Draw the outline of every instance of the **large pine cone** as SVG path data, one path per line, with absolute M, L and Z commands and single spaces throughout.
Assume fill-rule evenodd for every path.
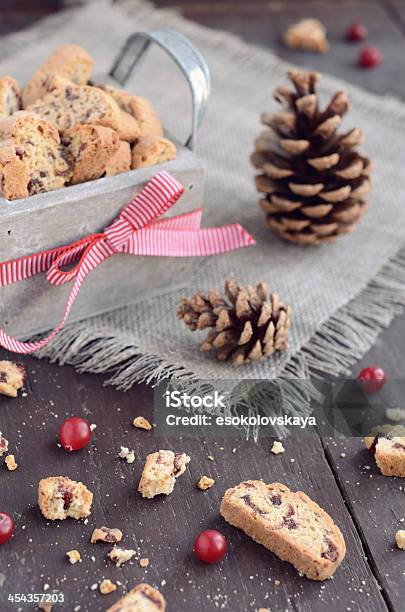
M 288 347 L 287 340 L 288 330 L 290 326 L 291 308 L 283 304 L 276 293 L 269 294 L 268 286 L 264 283 L 260 283 L 255 287 L 249 285 L 245 286 L 238 286 L 234 280 L 228 280 L 225 284 L 225 299 L 216 291 L 210 291 L 207 296 L 200 293 L 195 294 L 191 299 L 183 299 L 176 315 L 193 331 L 210 328 L 207 338 L 201 346 L 202 350 L 207 351 L 214 350 L 218 360 L 222 361 L 231 359 L 233 365 L 238 366 L 246 362 L 259 360 L 269 356 L 276 350 L 286 351 Z
M 362 131 L 356 128 L 338 136 L 337 130 L 345 113 L 350 109 L 346 93 L 342 91 L 336 93 L 324 111 L 319 110 L 316 86 L 320 78 L 317 73 L 292 71 L 287 74 L 295 87 L 295 92 L 283 87 L 278 87 L 274 93 L 275 99 L 286 106 L 283 111 L 272 115 L 262 114 L 262 123 L 270 128 L 263 132 L 256 141 L 256 149 L 251 158 L 253 165 L 262 172 L 256 176 L 257 190 L 265 195 L 259 203 L 267 216 L 267 225 L 282 238 L 300 244 L 317 244 L 335 241 L 338 236 L 352 231 L 366 211 L 367 205 L 363 198 L 369 192 L 371 185 L 369 174 L 371 169 L 371 161 L 355 151 L 363 139 Z

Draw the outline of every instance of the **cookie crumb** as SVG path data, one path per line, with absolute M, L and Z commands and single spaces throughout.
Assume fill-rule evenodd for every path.
M 326 37 L 326 30 L 323 24 L 318 19 L 312 18 L 306 18 L 290 26 L 285 33 L 283 37 L 284 44 L 291 49 L 299 49 L 324 53 L 328 52 L 330 47 Z
M 116 564 L 117 567 L 121 567 L 124 563 L 130 560 L 136 553 L 136 551 L 131 549 L 123 549 L 119 547 L 114 546 L 108 554 L 108 556 L 112 562 Z
M 261 608 L 257 610 L 259 611 L 257 612 L 271 612 L 269 608 Z
M 399 549 L 405 550 L 405 530 L 399 530 L 396 534 L 396 543 Z
M 148 420 L 141 416 L 139 416 L 133 419 L 133 426 L 137 428 L 143 429 L 148 431 L 152 429 L 152 426 Z
M 114 544 L 121 541 L 123 536 L 122 532 L 116 528 L 109 528 L 105 526 L 100 527 L 102 528 L 95 528 L 91 536 L 91 540 L 90 540 L 92 544 L 96 543 L 100 541 L 109 543 Z
M 342 452 L 341 454 L 340 452 L 340 457 L 342 458 L 346 458 L 346 453 Z
M 18 465 L 15 460 L 15 456 L 13 454 L 9 454 L 11 455 L 6 456 L 5 461 L 7 468 L 9 471 L 13 471 L 17 469 Z
M 274 582 L 275 586 L 280 586 L 281 583 L 279 579 L 278 581 L 277 578 Z
M 150 558 L 141 558 L 139 561 L 139 563 L 140 567 L 144 568 L 148 567 L 150 562 L 149 559 Z
M 405 409 L 402 409 L 398 407 L 396 408 L 388 408 L 385 413 L 387 418 L 392 421 L 399 422 L 403 420 L 405 420 Z
M 126 460 L 128 464 L 132 464 L 135 460 L 135 455 L 133 450 L 130 450 L 126 447 L 121 446 L 121 451 L 120 449 L 119 457 Z
M 209 455 L 208 456 L 207 458 L 211 461 L 215 461 L 215 458 L 213 456 Z
M 0 430 L 0 457 L 4 455 L 7 452 L 8 448 L 8 440 L 3 437 L 2 438 L 2 433 Z
M 111 593 L 117 590 L 117 585 L 113 583 L 110 579 L 105 579 L 100 583 L 99 587 L 100 593 L 104 595 Z
M 285 452 L 285 449 L 283 445 L 280 441 L 274 441 L 271 450 L 272 453 L 277 455 Z
M 67 556 L 69 561 L 71 564 L 75 564 L 82 561 L 81 556 L 78 550 L 74 549 L 67 552 L 66 555 Z
M 94 423 L 92 423 L 91 425 L 90 423 L 90 427 L 89 425 L 91 431 L 93 432 L 97 427 L 98 426 Z
M 43 611 L 44 612 L 51 612 L 53 607 L 53 604 L 49 603 L 38 603 L 38 609 Z
M 215 484 L 215 480 L 209 477 L 204 475 L 200 479 L 197 484 L 197 485 L 199 489 L 204 491 L 210 488 Z
M 11 397 L 17 397 L 17 391 L 23 387 L 25 376 L 25 369 L 22 364 L 13 362 L 8 360 L 2 360 L 0 363 L 0 394 L 2 394 Z

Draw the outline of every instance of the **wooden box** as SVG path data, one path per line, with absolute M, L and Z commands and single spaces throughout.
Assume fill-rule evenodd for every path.
M 159 30 L 151 32 L 134 34 L 127 42 L 110 74 L 115 83 L 122 85 L 143 53 L 151 42 L 157 43 L 171 55 L 182 69 L 190 84 L 194 107 L 191 137 L 184 146 L 177 143 L 177 160 L 156 166 L 148 167 L 11 202 L 0 198 L 0 261 L 6 261 L 71 243 L 89 234 L 103 230 L 158 171 L 165 169 L 183 184 L 186 192 L 166 216 L 173 216 L 194 210 L 203 204 L 204 169 L 201 162 L 193 153 L 197 129 L 204 112 L 209 93 L 209 74 L 203 59 L 184 37 L 170 30 Z M 123 306 L 183 283 L 193 264 L 191 258 L 143 257 L 118 254 L 106 261 L 90 274 L 83 286 L 71 312 L 69 323 Z M 60 321 L 71 284 L 59 287 L 48 284 L 44 275 L 39 275 L 0 289 L 0 328 L 22 339 L 54 327 Z

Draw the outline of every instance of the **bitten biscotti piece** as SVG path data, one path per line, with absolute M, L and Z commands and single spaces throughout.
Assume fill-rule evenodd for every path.
M 50 91 L 49 87 L 51 82 L 48 77 L 57 76 L 78 85 L 86 85 L 90 77 L 93 63 L 92 59 L 85 49 L 77 45 L 67 44 L 59 47 L 50 55 L 42 66 L 33 76 L 27 84 L 23 92 L 23 103 L 25 108 Z
M 105 172 L 106 176 L 111 176 L 125 172 L 129 171 L 131 168 L 131 151 L 130 144 L 125 141 L 120 141 L 118 150 L 110 159 L 107 164 Z
M 69 181 L 71 174 L 71 164 L 67 153 L 60 143 L 59 134 L 55 126 L 32 113 L 20 111 L 0 122 L 0 163 L 1 191 L 7 199 L 12 200 L 63 187 Z
M 69 85 L 57 88 L 26 108 L 26 109 L 55 124 L 59 130 L 63 132 L 76 124 L 84 124 L 99 125 L 119 130 L 121 122 L 121 112 L 116 102 L 101 89 L 89 86 Z
M 166 601 L 160 592 L 155 588 L 143 582 L 135 587 L 113 605 L 105 612 L 164 612 L 166 608 Z
M 0 360 L 0 394 L 2 394 L 11 397 L 17 397 L 17 391 L 23 386 L 25 378 L 25 370 L 24 365 L 7 360 Z
M 145 464 L 139 484 L 138 490 L 144 498 L 152 498 L 159 494 L 171 494 L 177 478 L 185 472 L 186 466 L 190 461 L 190 457 L 183 453 L 176 454 L 171 451 L 165 450 L 159 450 L 159 451 L 148 455 Z
M 50 477 L 43 479 L 39 482 L 38 493 L 38 501 L 41 511 L 45 518 L 52 520 L 62 520 L 68 517 L 78 519 L 85 518 L 90 515 L 93 495 L 83 483 L 72 480 L 67 477 L 60 476 L 56 477 Z
M 134 117 L 137 121 L 139 128 L 139 132 L 138 137 L 142 138 L 146 136 L 150 136 L 163 137 L 163 130 L 161 122 L 151 102 L 146 98 L 133 95 L 123 90 L 109 86 L 101 86 L 101 88 L 111 96 L 117 103 L 120 108 Z
M 389 426 L 389 431 L 381 433 L 374 437 L 372 436 L 365 438 L 365 443 L 370 452 L 375 455 L 377 465 L 384 476 L 393 476 L 405 478 L 405 427 L 400 426 Z
M 248 535 L 284 560 L 289 562 L 301 573 L 313 580 L 324 580 L 331 577 L 344 558 L 346 550 L 344 539 L 342 534 L 329 515 L 306 495 L 302 492 L 291 492 L 284 484 L 276 483 L 267 485 L 261 481 L 246 481 L 226 491 L 221 504 L 221 514 L 228 523 L 241 529 Z
M 21 93 L 19 86 L 16 80 L 9 76 L 0 77 L 0 118 L 11 115 L 22 108 Z
M 62 142 L 69 152 L 74 163 L 71 183 L 75 184 L 99 178 L 105 173 L 108 164 L 118 150 L 119 146 L 119 138 L 114 130 L 102 126 L 82 125 L 78 124 L 63 133 Z
M 176 157 L 176 147 L 171 141 L 165 138 L 149 136 L 139 140 L 132 150 L 132 169 L 160 164 L 166 162 L 174 160 Z

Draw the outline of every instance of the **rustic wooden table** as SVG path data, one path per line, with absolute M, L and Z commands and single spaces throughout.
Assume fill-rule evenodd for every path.
M 28 375 L 27 393 L 15 400 L 0 397 L 0 429 L 6 433 L 19 464 L 18 472 L 10 473 L 2 466 L 0 472 L 0 509 L 15 514 L 17 531 L 12 541 L 0 548 L 0 611 L 16 609 L 7 599 L 9 593 L 43 593 L 45 583 L 65 594 L 64 610 L 104 610 L 118 595 L 142 580 L 160 587 L 168 602 L 168 611 L 184 612 L 221 609 L 240 612 L 256 610 L 318 612 L 325 610 L 375 612 L 389 610 L 401 612 L 405 609 L 405 556 L 394 544 L 395 534 L 405 516 L 404 482 L 381 477 L 359 439 L 322 440 L 314 437 L 287 440 L 285 455 L 272 456 L 268 438 L 255 443 L 231 439 L 164 438 L 157 431 L 147 432 L 133 429 L 131 419 L 140 413 L 153 421 L 152 390 L 142 385 L 125 393 L 103 386 L 103 376 L 79 375 L 73 369 L 25 358 Z M 328 71 L 381 94 L 390 93 L 405 98 L 404 60 L 405 44 L 405 0 L 275 1 L 263 0 L 157 1 L 158 6 L 177 5 L 185 16 L 212 27 L 230 30 L 255 43 L 270 47 L 280 55 L 296 63 Z M 333 579 L 322 585 L 302 578 L 289 566 L 222 521 L 217 512 L 224 489 L 246 478 L 262 478 L 266 481 L 282 481 L 294 489 L 303 489 L 330 512 L 345 534 L 348 555 Z M 63 473 L 86 483 L 94 493 L 93 513 L 87 524 L 70 520 L 48 525 L 41 516 L 36 501 L 36 489 L 39 478 Z M 158 448 L 185 450 L 193 457 L 189 468 L 170 497 L 146 502 L 135 491 L 145 455 Z M 318 16 L 327 25 L 333 49 L 327 56 L 289 52 L 279 42 L 280 32 L 292 21 L 305 16 Z M 398 317 L 373 348 L 353 370 L 354 376 L 365 364 L 381 363 L 390 377 L 401 378 L 405 365 L 403 346 L 405 316 Z M 136 562 L 118 569 L 106 559 L 107 547 L 88 543 L 93 527 L 102 524 L 120 528 L 126 534 L 123 543 L 151 560 L 148 569 L 141 569 Z M 16 30 L 61 7 L 57 0 L 2 0 L 0 33 Z M 343 42 L 344 28 L 357 19 L 368 25 L 371 41 L 379 46 L 385 57 L 383 65 L 375 71 L 362 71 L 355 66 L 356 47 Z M 56 447 L 56 434 L 62 419 L 73 414 L 81 415 L 98 425 L 90 448 L 70 455 Z M 212 567 L 199 564 L 191 554 L 194 537 L 202 528 L 219 528 L 229 540 L 229 552 L 222 562 Z M 121 583 L 117 593 L 104 597 L 90 587 L 105 577 Z M 121 445 L 136 449 L 137 461 L 131 466 L 116 458 Z M 203 494 L 194 484 L 203 473 L 216 478 L 216 486 Z M 64 553 L 73 548 L 79 548 L 84 562 L 70 567 Z

